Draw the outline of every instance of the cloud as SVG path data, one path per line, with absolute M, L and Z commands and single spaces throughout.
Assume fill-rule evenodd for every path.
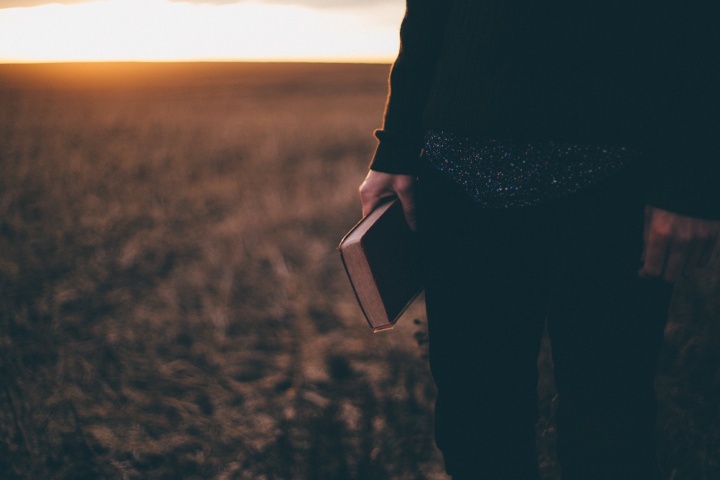
M 222 5 L 242 3 L 249 1 L 255 1 L 256 3 L 277 4 L 292 5 L 322 8 L 335 8 L 358 7 L 381 4 L 393 3 L 393 0 L 169 0 L 172 2 L 184 3 L 207 4 Z
M 52 1 L 44 0 L 0 0 L 0 9 L 5 8 L 16 8 L 31 7 L 54 3 L 57 4 L 74 4 L 87 3 L 96 0 L 50 0 Z

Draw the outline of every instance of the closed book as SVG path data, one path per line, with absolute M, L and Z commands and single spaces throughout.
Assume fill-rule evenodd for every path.
M 401 315 L 422 290 L 423 285 L 417 260 L 417 249 L 415 235 L 406 223 L 400 201 L 395 199 L 379 206 L 355 225 L 342 240 L 338 247 L 342 261 L 359 304 L 369 324 L 374 331 L 386 330 L 393 327 Z

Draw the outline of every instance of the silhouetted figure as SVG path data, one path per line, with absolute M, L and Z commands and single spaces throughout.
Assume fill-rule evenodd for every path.
M 410 224 L 417 228 L 425 271 L 431 369 L 439 392 L 436 405 L 436 443 L 443 453 L 447 472 L 457 479 L 530 480 L 539 478 L 535 448 L 537 358 L 545 321 L 551 338 L 558 393 L 558 454 L 565 480 L 659 480 L 654 445 L 656 407 L 653 380 L 673 285 L 683 274 L 708 264 L 720 227 L 720 11 L 709 2 L 522 0 L 409 0 L 401 29 L 401 49 L 392 69 L 383 127 L 375 133 L 380 142 L 360 194 L 366 214 L 384 197 L 399 196 Z

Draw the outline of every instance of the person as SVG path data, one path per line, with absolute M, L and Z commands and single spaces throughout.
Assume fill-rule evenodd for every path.
M 408 0 L 400 32 L 400 50 L 391 70 L 383 127 L 375 132 L 379 143 L 360 193 L 364 215 L 386 197 L 399 196 L 409 225 L 417 231 L 425 278 L 431 369 L 436 386 L 435 439 L 452 479 L 530 480 L 539 478 L 534 429 L 537 415 L 537 357 L 545 324 L 550 335 L 557 391 L 558 457 L 564 480 L 659 480 L 653 434 L 657 409 L 653 381 L 673 284 L 696 268 L 708 265 L 720 228 L 720 67 L 719 10 L 707 2 L 524 0 Z

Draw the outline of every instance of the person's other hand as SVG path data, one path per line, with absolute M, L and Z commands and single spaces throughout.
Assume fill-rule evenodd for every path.
M 406 220 L 412 230 L 416 230 L 414 189 L 415 183 L 415 177 L 411 175 L 392 174 L 370 170 L 359 190 L 362 203 L 362 212 L 364 217 L 368 214 L 384 199 L 394 197 L 398 197 L 402 205 Z
M 720 232 L 720 221 L 707 220 L 677 214 L 648 205 L 645 209 L 644 240 L 644 246 L 642 258 L 642 266 L 638 273 L 642 278 L 661 277 L 669 282 L 676 282 L 685 274 L 691 273 L 695 268 L 707 266 L 709 262 Z

